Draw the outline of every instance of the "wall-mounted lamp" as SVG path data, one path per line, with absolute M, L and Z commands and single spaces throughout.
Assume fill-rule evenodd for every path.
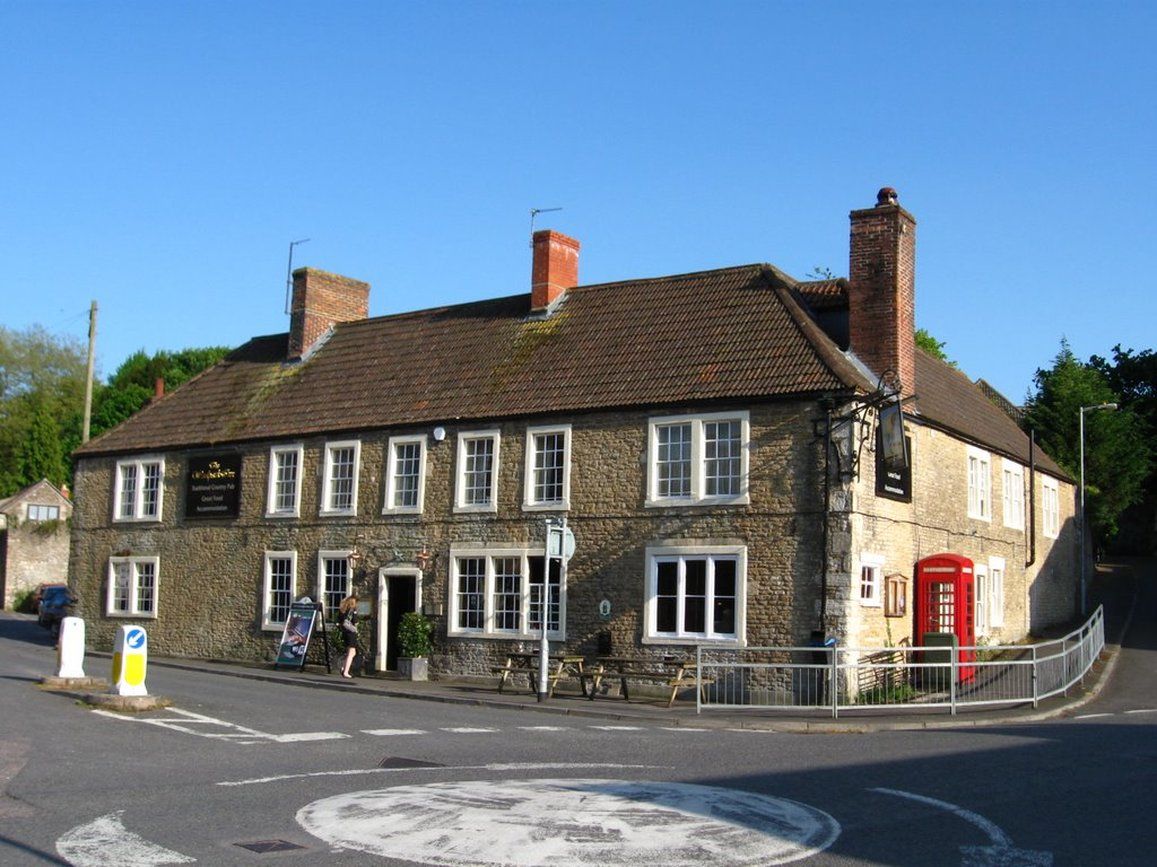
M 442 442 L 446 437 L 446 432 L 445 428 L 441 426 L 438 426 L 433 429 L 432 433 L 433 439 L 437 442 Z

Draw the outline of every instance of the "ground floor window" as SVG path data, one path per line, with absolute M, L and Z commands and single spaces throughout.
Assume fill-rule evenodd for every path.
M 450 634 L 532 638 L 539 634 L 542 628 L 544 557 L 521 550 L 501 549 L 497 550 L 456 551 L 452 557 Z M 552 558 L 550 572 L 546 582 L 546 619 L 548 636 L 555 640 L 564 640 L 565 596 L 559 561 Z
M 109 561 L 108 593 L 106 603 L 106 614 L 112 616 L 155 617 L 157 612 L 157 600 L 159 557 L 112 557 Z
M 871 554 L 862 554 L 861 559 L 861 565 L 859 589 L 859 598 L 861 605 L 875 607 L 883 606 L 883 574 L 884 558 L 880 556 Z
M 290 606 L 294 598 L 296 578 L 296 551 L 267 551 L 265 554 L 262 625 L 264 629 L 282 629 L 288 617 Z
M 324 614 L 328 622 L 334 622 L 340 603 L 351 593 L 351 571 L 348 551 L 320 551 L 318 557 L 318 589 L 319 599 L 322 603 Z
M 646 639 L 653 641 L 678 640 L 697 641 L 704 640 L 737 641 L 743 637 L 745 599 L 746 559 L 744 548 L 729 546 L 714 548 L 672 546 L 647 549 Z

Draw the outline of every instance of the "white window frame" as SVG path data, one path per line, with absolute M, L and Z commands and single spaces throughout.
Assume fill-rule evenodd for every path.
M 992 509 L 991 478 L 991 457 L 989 452 L 972 446 L 967 446 L 966 469 L 968 493 L 968 518 L 990 522 Z
M 883 595 L 884 573 L 885 558 L 881 555 L 866 553 L 860 556 L 860 578 L 857 590 L 857 595 L 862 606 L 882 608 L 884 602 Z M 869 595 L 864 595 L 865 588 L 869 590 Z
M 156 619 L 159 605 L 159 556 L 116 556 L 108 558 L 107 581 L 105 604 L 105 616 L 112 618 Z M 131 582 L 129 588 L 127 611 L 114 609 L 116 569 L 117 564 L 128 564 L 131 569 Z M 151 564 L 153 573 L 152 602 L 152 610 L 141 610 L 140 593 L 141 588 L 139 567 L 143 564 Z
M 344 559 L 346 563 L 346 588 L 342 598 L 351 595 L 354 580 L 353 566 L 350 562 L 351 549 L 338 549 L 326 550 L 318 550 L 317 559 L 317 576 L 316 581 L 317 593 L 316 600 L 322 604 L 325 617 L 328 623 L 333 623 L 336 615 L 337 606 L 329 604 L 325 588 L 326 579 L 325 566 L 325 560 L 339 560 Z
M 1024 467 L 1018 463 L 1002 457 L 1002 480 L 1003 522 L 1005 527 L 1023 531 L 1025 523 L 1024 494 Z
M 304 473 L 304 449 L 301 444 L 274 446 L 270 449 L 268 472 L 266 518 L 297 518 L 300 514 L 302 480 Z M 276 505 L 278 477 L 280 466 L 280 456 L 291 453 L 296 456 L 296 477 L 294 481 L 293 504 L 292 509 L 278 509 Z
M 460 432 L 457 439 L 454 512 L 462 512 L 497 513 L 498 483 L 500 464 L 500 448 L 501 440 L 500 431 L 496 429 Z M 472 441 L 490 439 L 493 444 L 493 451 L 488 502 L 479 504 L 466 502 L 466 476 L 467 444 Z
M 286 620 L 273 620 L 271 616 L 272 607 L 272 572 L 271 565 L 273 560 L 290 560 L 289 606 L 296 599 L 297 576 L 297 552 L 292 550 L 286 551 L 265 550 L 263 564 L 262 623 L 262 630 L 278 631 L 283 630 Z M 289 607 L 287 605 L 286 610 L 288 618 Z
M 26 505 L 25 510 L 25 519 L 30 522 L 42 522 L 55 521 L 60 519 L 60 508 L 58 505 L 36 504 L 31 503 Z
M 527 428 L 526 437 L 524 496 L 523 508 L 528 511 L 565 510 L 570 509 L 571 434 L 571 425 L 560 425 L 532 426 Z M 536 499 L 537 481 L 537 462 L 538 450 L 536 446 L 536 437 L 551 434 L 561 434 L 563 438 L 563 446 L 561 499 L 548 501 Z
M 645 507 L 655 507 L 694 505 L 743 505 L 749 503 L 750 429 L 750 414 L 746 411 L 655 417 L 648 419 L 648 475 Z M 707 464 L 705 426 L 711 422 L 735 421 L 740 423 L 739 470 L 739 494 L 707 496 L 706 470 Z M 690 494 L 686 496 L 660 496 L 659 491 L 659 443 L 658 432 L 661 427 L 691 425 Z
M 973 619 L 975 634 L 978 638 L 986 636 L 990 633 L 990 587 L 988 566 L 982 563 L 974 563 L 974 606 Z
M 1048 538 L 1055 538 L 1059 537 L 1060 523 L 1059 486 L 1058 482 L 1050 477 L 1041 475 L 1042 522 L 1042 534 Z
M 382 514 L 422 514 L 424 507 L 424 491 L 426 478 L 427 456 L 427 437 L 423 435 L 408 435 L 389 438 L 386 455 L 386 491 Z M 416 506 L 398 506 L 393 503 L 397 492 L 397 477 L 396 466 L 399 447 L 413 445 L 419 446 L 417 497 Z
M 747 546 L 730 544 L 687 544 L 671 541 L 648 546 L 645 550 L 645 584 L 643 644 L 668 645 L 685 645 L 708 644 L 715 646 L 746 646 L 746 614 Z M 705 624 L 708 630 L 705 634 L 659 633 L 657 629 L 658 603 L 657 562 L 674 558 L 701 558 L 735 559 L 736 565 L 735 614 L 735 634 L 722 636 L 711 635 L 713 586 L 707 588 Z M 680 612 L 676 622 L 682 623 L 682 601 L 685 597 L 684 589 L 680 588 Z
M 163 508 L 165 481 L 165 460 L 163 456 L 148 455 L 135 458 L 117 460 L 114 480 L 113 517 L 115 522 L 160 522 L 163 517 Z M 156 511 L 156 515 L 143 515 L 145 468 L 152 465 L 158 465 L 158 481 Z M 135 477 L 132 494 L 131 514 L 121 514 L 124 503 L 124 472 L 129 467 L 133 468 Z
M 542 634 L 538 628 L 531 628 L 531 619 L 535 616 L 531 609 L 535 599 L 531 577 L 530 559 L 542 557 L 544 572 L 547 568 L 542 547 L 533 548 L 517 547 L 462 547 L 452 546 L 450 551 L 448 588 L 449 596 L 447 627 L 449 636 L 494 639 L 536 639 Z M 458 580 L 460 559 L 481 559 L 485 561 L 483 581 L 483 626 L 479 628 L 466 628 L 459 626 Z M 496 627 L 497 593 L 495 560 L 520 559 L 520 627 L 516 629 L 500 629 Z M 566 641 L 567 599 L 566 573 L 563 569 L 560 577 L 558 629 L 547 629 L 548 640 Z
M 989 598 L 989 626 L 994 629 L 1004 627 L 1004 616 L 1005 594 L 1004 590 L 1006 569 L 1006 562 L 1004 558 L 994 556 L 989 558 L 988 564 Z
M 326 443 L 324 453 L 324 469 L 321 504 L 319 512 L 320 516 L 356 516 L 357 512 L 359 479 L 360 475 L 360 440 L 345 440 Z M 351 497 L 351 505 L 347 508 L 332 508 L 331 503 L 331 498 L 333 494 L 333 459 L 335 451 L 353 448 L 353 471 Z

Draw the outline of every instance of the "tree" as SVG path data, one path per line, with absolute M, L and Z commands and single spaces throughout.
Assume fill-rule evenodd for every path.
M 950 359 L 944 349 L 947 344 L 934 338 L 926 329 L 920 328 L 915 331 L 915 341 L 916 345 L 930 355 L 946 363 L 955 368 L 957 366 L 956 362 Z
M 9 495 L 45 477 L 59 485 L 67 480 L 66 448 L 68 431 L 82 408 L 86 370 L 87 353 L 81 342 L 72 338 L 52 336 L 38 325 L 21 332 L 0 327 L 0 496 Z
M 1140 501 L 1151 460 L 1151 452 L 1143 421 L 1129 407 L 1123 406 L 1116 412 L 1085 412 L 1085 478 L 1086 508 L 1092 539 L 1103 544 L 1117 532 L 1119 517 L 1126 508 Z M 1076 479 L 1080 471 L 1080 407 L 1123 402 L 1114 391 L 1105 373 L 1092 363 L 1084 364 L 1075 357 L 1067 341 L 1063 341 L 1050 369 L 1038 369 L 1034 377 L 1036 392 L 1028 397 L 1024 426 L 1036 431 L 1039 444 Z

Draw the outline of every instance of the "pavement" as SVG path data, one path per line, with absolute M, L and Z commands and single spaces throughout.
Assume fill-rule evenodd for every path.
M 1132 619 L 1141 580 L 1154 576 L 1154 561 L 1148 558 L 1132 558 L 1098 565 L 1090 587 L 1090 612 L 1100 605 L 1105 606 L 1106 648 L 1083 681 L 1064 694 L 1040 702 L 1038 706 L 975 709 L 959 708 L 954 716 L 947 709 L 841 710 L 838 720 L 823 710 L 789 709 L 696 709 L 694 700 L 679 698 L 670 709 L 660 699 L 605 697 L 588 700 L 577 689 L 565 690 L 561 686 L 554 696 L 541 702 L 517 682 L 499 695 L 496 678 L 442 678 L 425 682 L 412 682 L 387 675 L 342 679 L 336 660 L 331 674 L 319 665 L 307 665 L 304 671 L 277 669 L 268 664 L 150 656 L 151 665 L 309 688 L 335 690 L 370 695 L 607 720 L 628 724 L 824 733 L 1000 726 L 1038 722 L 1073 714 L 1097 695 L 1111 676 Z M 1061 636 L 1076 627 L 1076 623 L 1049 631 L 1044 637 Z M 88 656 L 109 656 L 90 652 Z

